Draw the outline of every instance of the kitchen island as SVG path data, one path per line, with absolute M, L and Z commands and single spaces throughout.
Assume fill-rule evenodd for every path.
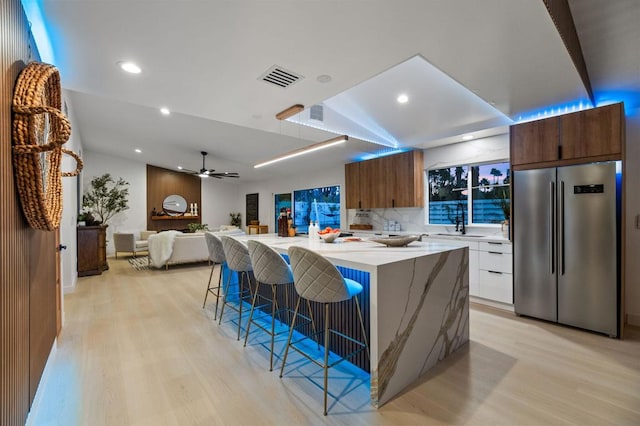
M 379 407 L 403 390 L 437 363 L 450 355 L 469 340 L 468 248 L 433 242 L 414 242 L 406 247 L 387 247 L 374 242 L 362 241 L 326 243 L 301 237 L 284 238 L 269 234 L 238 237 L 239 240 L 257 239 L 285 255 L 291 245 L 306 247 L 323 255 L 337 266 L 368 274 L 369 282 L 365 292 L 369 297 L 366 322 L 369 326 L 371 402 L 374 406 Z

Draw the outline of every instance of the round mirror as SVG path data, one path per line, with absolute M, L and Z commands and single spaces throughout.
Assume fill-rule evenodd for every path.
M 163 209 L 168 215 L 172 216 L 176 216 L 181 215 L 186 212 L 187 208 L 187 202 L 182 196 L 178 195 L 169 195 L 164 199 L 163 204 Z

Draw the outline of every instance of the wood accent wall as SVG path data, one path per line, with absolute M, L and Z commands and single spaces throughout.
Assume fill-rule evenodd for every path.
M 0 199 L 2 203 L 0 207 L 0 425 L 20 425 L 24 424 L 49 354 L 56 335 L 55 252 L 55 233 L 38 231 L 29 228 L 23 216 L 14 181 L 11 149 L 12 143 L 11 106 L 15 82 L 19 73 L 29 61 L 39 59 L 34 41 L 30 36 L 28 23 L 19 0 L 3 0 L 0 4 L 0 64 L 2 68 L 0 83 Z
M 147 165 L 147 229 L 160 231 L 162 230 L 175 229 L 179 230 L 187 228 L 189 223 L 201 223 L 200 219 L 202 206 L 201 201 L 201 181 L 197 176 L 158 167 Z M 188 204 L 197 203 L 199 216 L 198 218 L 187 218 L 171 220 L 152 220 L 151 213 L 154 208 L 161 213 L 163 200 L 169 195 L 180 195 L 185 198 Z

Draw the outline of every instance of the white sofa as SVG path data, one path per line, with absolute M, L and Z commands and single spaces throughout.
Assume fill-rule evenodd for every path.
M 204 233 L 180 233 L 175 236 L 173 243 L 171 254 L 167 261 L 161 265 L 151 265 L 157 268 L 164 266 L 167 270 L 169 265 L 176 264 L 200 262 L 209 261 L 209 255 Z M 241 235 L 245 233 L 240 229 L 234 230 L 214 232 L 217 235 Z M 155 253 L 151 253 L 154 249 L 154 245 L 150 243 L 149 248 L 150 254 L 149 259 L 156 258 Z M 156 236 L 149 236 L 150 239 L 156 238 Z
M 166 269 L 172 264 L 199 262 L 209 261 L 209 257 L 208 250 L 204 236 L 204 233 L 196 233 L 194 234 L 183 234 L 176 236 L 173 245 L 173 249 L 170 257 L 165 265 Z

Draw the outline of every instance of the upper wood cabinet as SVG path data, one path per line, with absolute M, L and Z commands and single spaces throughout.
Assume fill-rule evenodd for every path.
M 404 153 L 345 165 L 345 180 L 346 208 L 350 209 L 361 208 L 424 207 L 423 151 L 410 151 Z
M 510 151 L 511 165 L 517 165 L 553 161 L 558 159 L 558 147 L 559 121 L 556 116 L 551 118 L 529 122 L 511 126 L 510 131 L 510 140 L 511 142 Z
M 602 107 L 571 114 L 560 116 L 562 159 L 573 159 L 616 155 L 620 157 L 622 153 L 623 127 L 623 113 L 622 102 Z
M 346 209 L 354 209 L 361 208 L 361 190 L 360 186 L 361 182 L 360 175 L 360 166 L 362 162 L 351 163 L 345 164 L 345 189 Z
M 624 136 L 624 115 L 622 102 L 606 106 L 511 126 L 510 131 L 510 153 L 512 168 L 521 169 L 576 164 L 583 162 L 617 160 L 621 159 Z

